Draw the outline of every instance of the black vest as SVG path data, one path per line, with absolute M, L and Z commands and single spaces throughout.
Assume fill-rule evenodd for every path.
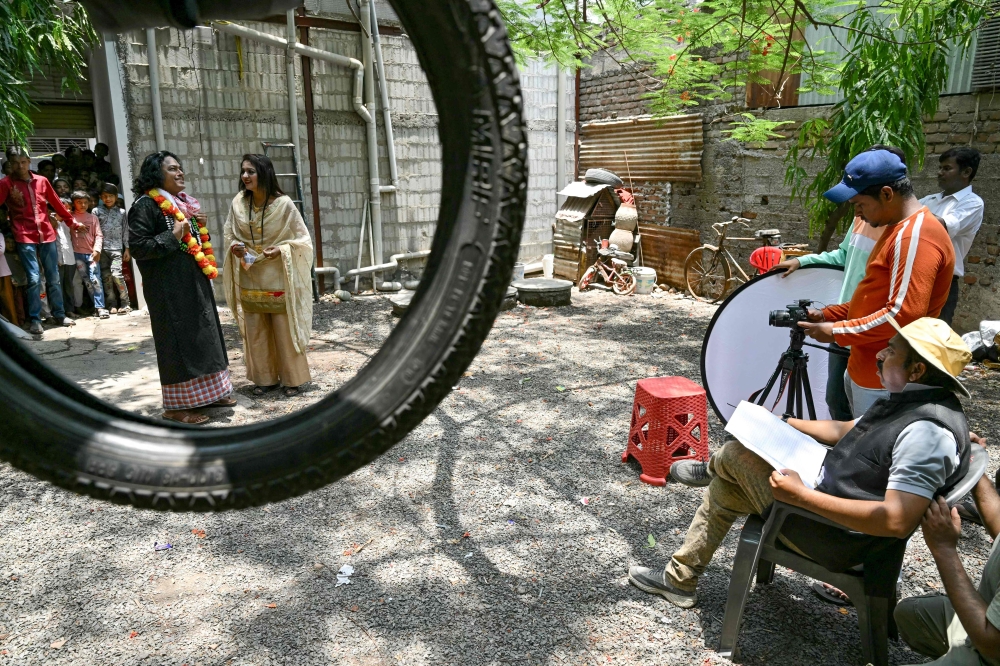
M 816 488 L 822 492 L 849 499 L 875 501 L 884 500 L 892 459 L 893 446 L 902 430 L 918 420 L 929 420 L 951 431 L 957 444 L 960 464 L 937 493 L 944 496 L 967 474 L 970 454 L 969 430 L 960 401 L 947 388 L 895 393 L 874 403 L 852 429 L 826 456 L 823 481 Z M 843 572 L 859 564 L 864 564 L 865 594 L 892 599 L 908 539 L 877 537 L 833 527 L 793 515 L 786 520 L 782 532 L 799 550 L 831 571 Z
M 958 446 L 959 464 L 936 494 L 945 495 L 967 474 L 969 462 L 969 430 L 961 403 L 951 390 L 940 388 L 895 393 L 875 402 L 849 432 L 826 455 L 822 482 L 816 487 L 819 491 L 847 499 L 880 501 L 884 499 L 892 461 L 893 448 L 900 433 L 915 421 L 928 420 L 951 431 Z

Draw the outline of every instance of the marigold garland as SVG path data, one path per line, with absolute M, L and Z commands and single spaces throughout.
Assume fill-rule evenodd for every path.
M 217 266 L 210 240 L 210 236 L 206 227 L 198 227 L 200 242 L 188 230 L 180 240 L 180 246 L 182 250 L 193 256 L 196 262 L 206 276 L 211 280 L 219 276 Z M 187 220 L 186 216 L 177 208 L 175 204 L 162 195 L 157 189 L 151 189 L 147 193 L 159 207 L 169 219 L 174 219 L 182 222 Z

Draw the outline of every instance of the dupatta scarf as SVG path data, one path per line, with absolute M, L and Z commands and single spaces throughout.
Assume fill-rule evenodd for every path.
M 223 280 L 227 301 L 236 317 L 242 338 L 246 339 L 245 320 L 242 313 L 241 289 L 264 289 L 285 292 L 285 301 L 291 336 L 297 353 L 305 353 L 310 339 L 312 320 L 312 305 L 311 270 L 313 259 L 313 245 L 306 226 L 296 206 L 288 196 L 282 195 L 266 206 L 262 224 L 258 212 L 250 219 L 250 201 L 242 192 L 233 199 L 224 229 L 224 247 L 225 254 Z M 230 251 L 235 242 L 241 242 L 261 256 L 247 269 Z M 268 259 L 258 250 L 272 246 L 279 248 L 281 255 Z

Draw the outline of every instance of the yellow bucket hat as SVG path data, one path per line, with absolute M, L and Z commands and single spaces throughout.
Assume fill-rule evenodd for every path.
M 940 319 L 925 317 L 916 320 L 901 328 L 891 315 L 887 320 L 924 360 L 943 372 L 953 380 L 953 390 L 966 397 L 972 397 L 964 385 L 956 378 L 973 358 L 971 352 L 960 336 Z

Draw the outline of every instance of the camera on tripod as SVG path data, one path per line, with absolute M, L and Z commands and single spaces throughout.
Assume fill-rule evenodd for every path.
M 776 327 L 796 328 L 799 322 L 809 321 L 808 316 L 808 309 L 812 302 L 812 299 L 800 299 L 795 303 L 786 306 L 787 310 L 775 310 L 770 312 L 769 317 L 769 325 Z

